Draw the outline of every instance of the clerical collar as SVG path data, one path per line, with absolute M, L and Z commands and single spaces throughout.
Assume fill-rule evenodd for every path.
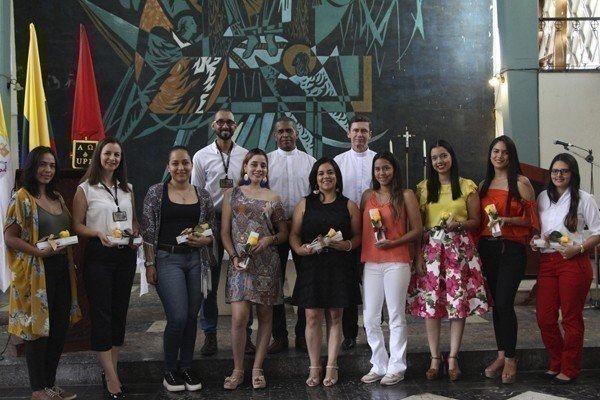
M 353 149 L 351 148 L 350 150 L 351 154 L 355 157 L 366 157 L 369 149 L 368 150 L 368 146 L 367 149 L 365 151 L 361 152 L 357 152 Z
M 290 151 L 286 151 L 279 148 L 277 150 L 280 155 L 287 156 L 292 156 L 296 154 L 296 152 L 297 148 L 294 148 L 294 149 Z

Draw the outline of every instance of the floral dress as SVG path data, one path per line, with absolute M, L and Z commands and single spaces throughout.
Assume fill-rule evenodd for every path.
M 407 310 L 410 314 L 425 318 L 445 318 L 456 319 L 485 313 L 489 309 L 487 289 L 481 269 L 481 262 L 475 246 L 469 235 L 463 232 L 447 232 L 442 243 L 435 243 L 430 235 L 429 240 L 422 248 L 426 272 L 425 276 L 418 276 L 414 271 L 408 289 Z M 442 185 L 438 202 L 434 204 L 427 203 L 426 181 L 421 182 L 417 188 L 421 210 L 426 215 L 426 227 L 436 226 L 441 210 L 453 213 L 455 221 L 463 221 L 468 218 L 467 207 L 467 197 L 472 193 L 476 193 L 477 186 L 470 180 L 460 178 L 462 196 L 453 201 L 450 185 Z
M 226 302 L 248 301 L 259 304 L 268 305 L 283 304 L 283 290 L 281 282 L 281 270 L 279 257 L 276 246 L 269 246 L 264 251 L 253 255 L 246 270 L 239 271 L 235 270 L 232 265 L 229 266 L 226 287 Z M 273 228 L 276 223 L 285 219 L 283 206 L 280 201 L 276 202 L 248 198 L 239 187 L 234 187 L 231 197 L 232 220 L 231 231 L 231 238 L 238 254 L 243 253 L 242 248 L 252 231 L 257 232 L 260 238 L 275 234 Z
M 7 247 L 7 254 L 8 264 L 13 276 L 10 287 L 9 318 L 9 333 L 26 340 L 33 340 L 50 335 L 50 329 L 49 310 L 46 289 L 46 278 L 43 259 Z M 4 230 L 13 224 L 17 224 L 21 231 L 20 238 L 33 245 L 39 240 L 38 229 L 39 225 L 37 205 L 33 196 L 26 189 L 21 188 L 14 195 L 9 205 Z M 70 321 L 72 325 L 81 319 L 81 313 L 77 299 L 77 288 L 75 267 L 73 260 L 71 247 L 67 247 L 67 252 L 69 263 L 69 270 L 71 293 Z M 68 210 L 61 196 L 59 196 L 63 210 L 68 214 Z

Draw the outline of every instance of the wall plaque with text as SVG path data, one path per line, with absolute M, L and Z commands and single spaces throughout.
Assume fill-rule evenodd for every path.
M 73 140 L 72 156 L 72 169 L 87 169 L 90 163 L 95 149 L 99 141 L 81 140 Z

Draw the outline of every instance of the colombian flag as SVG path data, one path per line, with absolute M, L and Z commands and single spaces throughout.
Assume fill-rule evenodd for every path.
M 36 33 L 34 25 L 30 23 L 30 39 L 26 80 L 24 107 L 23 133 L 21 147 L 21 165 L 23 165 L 27 155 L 31 149 L 41 145 L 50 147 L 56 150 L 43 85 Z

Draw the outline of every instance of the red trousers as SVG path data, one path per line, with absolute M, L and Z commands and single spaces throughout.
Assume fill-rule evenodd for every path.
M 538 276 L 536 304 L 537 320 L 541 333 L 542 339 L 550 358 L 549 370 L 556 372 L 561 372 L 571 378 L 576 378 L 581 371 L 584 333 L 584 323 L 582 313 L 593 276 L 589 255 L 585 253 L 566 260 L 558 253 L 542 254 Z M 559 309 L 562 315 L 562 325 L 564 336 L 560 331 L 558 323 Z

